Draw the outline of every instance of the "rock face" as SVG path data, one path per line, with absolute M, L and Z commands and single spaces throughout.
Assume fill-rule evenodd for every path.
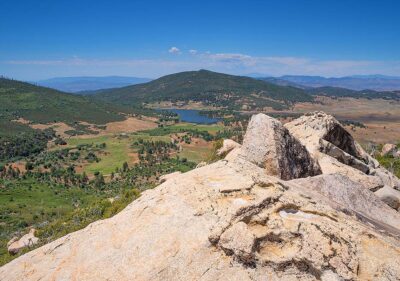
M 398 191 L 394 189 L 387 186 L 384 186 L 384 187 L 376 191 L 375 194 L 384 202 L 392 208 L 398 211 L 400 211 L 400 191 Z
M 258 166 L 264 168 L 267 174 L 278 177 L 285 180 L 317 175 L 321 173 L 319 166 L 314 161 L 305 147 L 294 137 L 290 133 L 279 121 L 263 114 L 257 114 L 252 117 L 250 121 L 244 138 L 243 145 L 238 156 Z
M 171 179 L 181 174 L 182 173 L 178 171 L 176 172 L 175 172 L 161 176 L 159 179 L 159 182 L 160 184 L 165 182 L 166 181 Z
M 313 112 L 305 115 L 286 124 L 285 127 L 306 146 L 309 151 L 313 154 L 317 151 L 325 151 L 329 156 L 329 152 L 334 147 L 340 150 L 347 155 L 363 162 L 367 165 L 373 166 L 378 165 L 376 160 L 372 158 L 357 144 L 353 138 L 335 118 L 322 112 Z M 329 143 L 330 148 L 326 147 Z
M 383 167 L 373 158 L 365 152 L 362 148 L 335 118 L 322 112 L 314 112 L 305 115 L 284 125 L 290 132 L 294 136 L 304 145 L 305 145 L 312 156 L 319 164 L 323 174 L 339 173 L 347 176 L 353 180 L 358 182 L 370 189 L 375 191 L 386 185 L 395 189 L 400 189 L 400 181 Z
M 8 242 L 7 245 L 8 252 L 11 254 L 16 254 L 23 249 L 28 247 L 32 247 L 38 243 L 39 239 L 34 235 L 35 233 L 35 229 L 31 229 L 28 234 L 26 234 L 19 239 L 15 237 Z
M 400 199 L 398 192 L 392 188 L 383 188 L 379 190 L 375 194 L 360 184 L 352 181 L 348 178 L 340 174 L 329 174 L 327 175 L 322 175 L 311 178 L 291 180 L 291 183 L 298 184 L 302 186 L 307 186 L 308 189 L 313 190 L 327 197 L 331 201 L 342 205 L 346 212 L 355 212 L 371 221 L 379 221 L 380 223 L 400 229 L 400 225 L 399 214 L 390 208 L 387 204 L 388 200 L 398 207 L 398 205 L 394 203 Z M 380 199 L 386 199 L 386 201 Z
M 282 130 L 281 125 L 259 115 L 255 120 L 262 128 L 257 140 L 262 158 L 254 152 L 249 137 L 252 133 L 246 134 L 246 140 L 238 155 L 229 160 L 222 160 L 174 177 L 152 190 L 145 191 L 142 196 L 112 218 L 95 222 L 84 229 L 70 234 L 24 255 L 0 268 L 0 280 L 336 280 L 400 280 L 400 214 L 385 204 L 363 184 L 342 174 L 328 174 L 304 178 L 293 176 L 298 174 L 290 172 L 290 181 L 282 180 L 280 172 L 275 176 L 268 175 L 266 161 L 269 151 L 280 157 L 288 154 L 285 149 L 305 157 L 304 146 L 279 144 L 277 140 L 296 142 L 287 130 Z M 331 160 L 349 166 L 326 154 L 325 161 Z M 265 139 L 274 149 L 266 148 Z M 290 165 L 299 165 L 295 158 Z M 357 169 L 349 167 L 358 172 L 366 174 Z M 278 168 L 286 166 L 275 164 Z

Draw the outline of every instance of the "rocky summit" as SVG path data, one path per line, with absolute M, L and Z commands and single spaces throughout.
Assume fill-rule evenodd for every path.
M 363 150 L 335 118 L 322 112 L 311 113 L 284 125 L 272 118 L 262 114 L 252 116 L 242 146 L 228 143 L 224 146 L 225 159 L 195 169 L 189 172 L 168 177 L 155 189 L 144 192 L 142 196 L 112 218 L 95 222 L 84 229 L 70 234 L 26 254 L 0 268 L 0 280 L 327 280 L 400 280 L 400 274 L 400 181 Z

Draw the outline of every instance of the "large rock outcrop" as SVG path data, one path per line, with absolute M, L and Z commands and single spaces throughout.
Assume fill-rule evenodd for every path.
M 342 160 L 344 152 L 347 157 L 353 157 L 354 161 L 358 160 L 369 166 L 374 167 L 379 165 L 377 161 L 368 155 L 339 122 L 334 117 L 323 112 L 312 112 L 290 122 L 285 124 L 285 126 L 290 132 L 294 136 L 302 142 L 312 154 L 321 151 L 328 155 L 333 154 L 332 157 Z M 341 150 L 342 154 L 335 156 L 334 148 Z
M 323 174 L 339 173 L 347 176 L 374 191 L 386 186 L 400 190 L 400 180 L 381 166 L 378 162 L 362 149 L 362 148 L 335 118 L 322 112 L 314 112 L 305 115 L 284 125 L 293 136 L 297 138 L 302 144 L 306 146 L 313 158 L 318 162 Z
M 266 174 L 278 177 L 285 180 L 317 175 L 321 173 L 319 166 L 311 157 L 306 148 L 294 137 L 290 133 L 278 120 L 263 114 L 258 114 L 251 117 L 239 155 L 240 157 L 265 169 Z
M 0 280 L 332 280 L 400 280 L 400 214 L 387 206 L 371 191 L 359 182 L 355 182 L 343 175 L 322 175 L 305 178 L 297 178 L 287 181 L 280 179 L 281 174 L 274 176 L 269 175 L 264 160 L 257 162 L 254 153 L 246 157 L 242 148 L 249 144 L 248 139 L 241 149 L 240 154 L 228 161 L 224 160 L 175 176 L 152 190 L 145 191 L 142 196 L 112 218 L 93 223 L 84 229 L 70 234 L 24 255 L 0 268 Z M 277 144 L 275 140 L 291 140 L 295 137 L 272 136 L 271 145 L 287 149 L 291 146 Z M 260 126 L 269 131 L 271 122 L 263 117 L 268 124 L 261 122 Z M 263 147 L 260 151 L 264 154 L 266 144 L 258 140 Z

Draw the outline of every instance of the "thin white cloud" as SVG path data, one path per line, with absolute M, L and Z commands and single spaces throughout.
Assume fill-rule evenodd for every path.
M 192 50 L 189 50 L 189 52 L 191 55 L 195 55 L 199 52 L 198 51 L 194 49 L 190 49 Z
M 172 47 L 167 51 L 170 53 L 175 54 L 180 53 L 180 49 L 176 47 Z
M 136 66 L 150 64 L 148 65 L 158 64 L 162 65 L 167 64 L 173 65 L 177 62 L 173 61 L 161 60 L 155 60 L 147 59 L 149 60 L 142 59 L 112 60 L 90 59 L 81 59 L 73 58 L 71 59 L 49 60 L 15 60 L 5 61 L 4 64 L 19 65 L 33 65 L 64 66 Z
M 209 57 L 210 58 L 221 61 L 228 61 L 226 62 L 235 61 L 242 61 L 242 62 L 250 60 L 252 57 L 248 55 L 231 53 L 218 53 L 214 54 L 207 54 Z
M 309 63 L 310 61 L 309 59 L 296 57 L 265 57 L 264 59 L 267 61 L 279 63 L 279 64 L 290 65 L 294 66 L 299 65 L 303 65 Z M 259 58 L 262 59 L 264 58 Z
M 385 61 L 363 60 L 321 60 L 301 57 L 277 56 L 260 56 L 260 57 L 237 53 L 203 53 L 198 56 L 211 61 L 222 69 L 234 70 L 238 73 L 264 73 L 277 76 L 286 74 L 336 76 L 341 76 L 357 74 L 373 74 L 378 73 L 394 75 L 400 75 L 399 71 L 393 71 L 400 68 L 400 61 Z
M 8 75 L 6 70 L 11 65 L 27 71 L 30 69 L 37 69 L 46 70 L 46 68 L 57 71 L 61 75 L 63 71 L 71 71 L 89 73 L 100 73 L 109 74 L 112 69 L 113 73 L 124 75 L 133 73 L 136 75 L 150 77 L 155 77 L 176 72 L 189 70 L 204 69 L 234 74 L 260 73 L 261 74 L 278 76 L 287 74 L 302 75 L 343 76 L 357 74 L 374 74 L 378 73 L 382 74 L 400 76 L 400 61 L 354 60 L 324 60 L 300 57 L 280 56 L 253 56 L 245 54 L 235 53 L 221 53 L 199 52 L 194 53 L 189 51 L 192 55 L 188 57 L 182 56 L 166 59 L 86 59 L 75 56 L 70 58 L 51 60 L 13 60 L 0 62 L 0 71 Z M 177 47 L 172 47 L 169 52 L 176 53 L 181 53 Z
M 62 60 L 10 60 L 4 62 L 5 64 L 16 65 L 60 65 L 64 64 L 64 61 Z

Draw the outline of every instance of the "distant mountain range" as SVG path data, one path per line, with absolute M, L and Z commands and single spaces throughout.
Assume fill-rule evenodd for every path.
M 366 90 L 387 91 L 400 90 L 400 77 L 380 75 L 358 75 L 335 78 L 329 78 L 320 76 L 286 75 L 278 77 L 262 77 L 258 76 L 257 80 L 262 80 L 266 82 L 281 86 L 289 86 L 301 89 L 306 89 L 322 87 L 336 87 L 354 90 Z M 112 89 L 150 82 L 153 79 L 135 77 L 113 76 L 96 77 L 94 76 L 79 76 L 77 77 L 59 77 L 33 82 L 36 84 L 47 87 L 70 93 L 93 94 L 97 90 Z M 250 78 L 257 78 L 255 74 Z
M 363 90 L 367 89 L 371 90 L 384 91 L 400 90 L 400 77 L 389 76 L 381 75 L 358 75 L 335 78 L 328 78 L 320 76 L 308 76 L 288 75 L 277 77 L 272 77 L 258 78 L 262 80 L 280 85 L 287 85 L 304 88 L 311 87 L 323 87 L 327 86 L 332 87 L 337 87 L 355 90 Z
M 90 76 L 82 76 L 80 77 L 58 77 L 45 80 L 36 81 L 35 83 L 39 85 L 55 89 L 62 91 L 71 93 L 75 93 L 83 91 L 91 91 L 101 89 L 122 87 L 136 84 L 149 82 L 152 79 L 135 77 L 113 76 L 98 77 Z
M 355 90 L 337 87 L 323 86 L 325 87 L 307 88 L 306 92 L 314 96 L 318 96 L 341 97 L 362 98 L 371 99 L 377 99 L 396 100 L 400 100 L 400 91 L 387 91 L 365 90 Z
M 379 98 L 396 100 L 400 100 L 400 90 L 377 90 L 365 89 L 362 87 L 360 87 L 362 90 L 336 86 L 310 86 L 311 84 L 306 85 L 293 82 L 285 79 L 286 75 L 278 78 L 274 77 L 261 78 L 261 80 L 278 85 L 296 87 L 302 89 L 309 94 L 313 96 L 347 97 L 375 99 Z M 359 79 L 370 79 L 374 77 L 368 76 L 361 76 L 360 74 Z M 389 78 L 384 78 L 380 75 L 375 75 L 382 79 L 387 79 Z M 328 79 L 328 78 L 319 77 L 319 78 Z M 300 79 L 295 80 L 299 81 Z
M 300 84 L 287 80 L 283 79 L 279 77 L 266 77 L 264 78 L 259 78 L 257 79 L 261 80 L 278 85 L 283 86 L 290 86 L 302 89 L 306 89 L 311 88 L 311 87 Z

